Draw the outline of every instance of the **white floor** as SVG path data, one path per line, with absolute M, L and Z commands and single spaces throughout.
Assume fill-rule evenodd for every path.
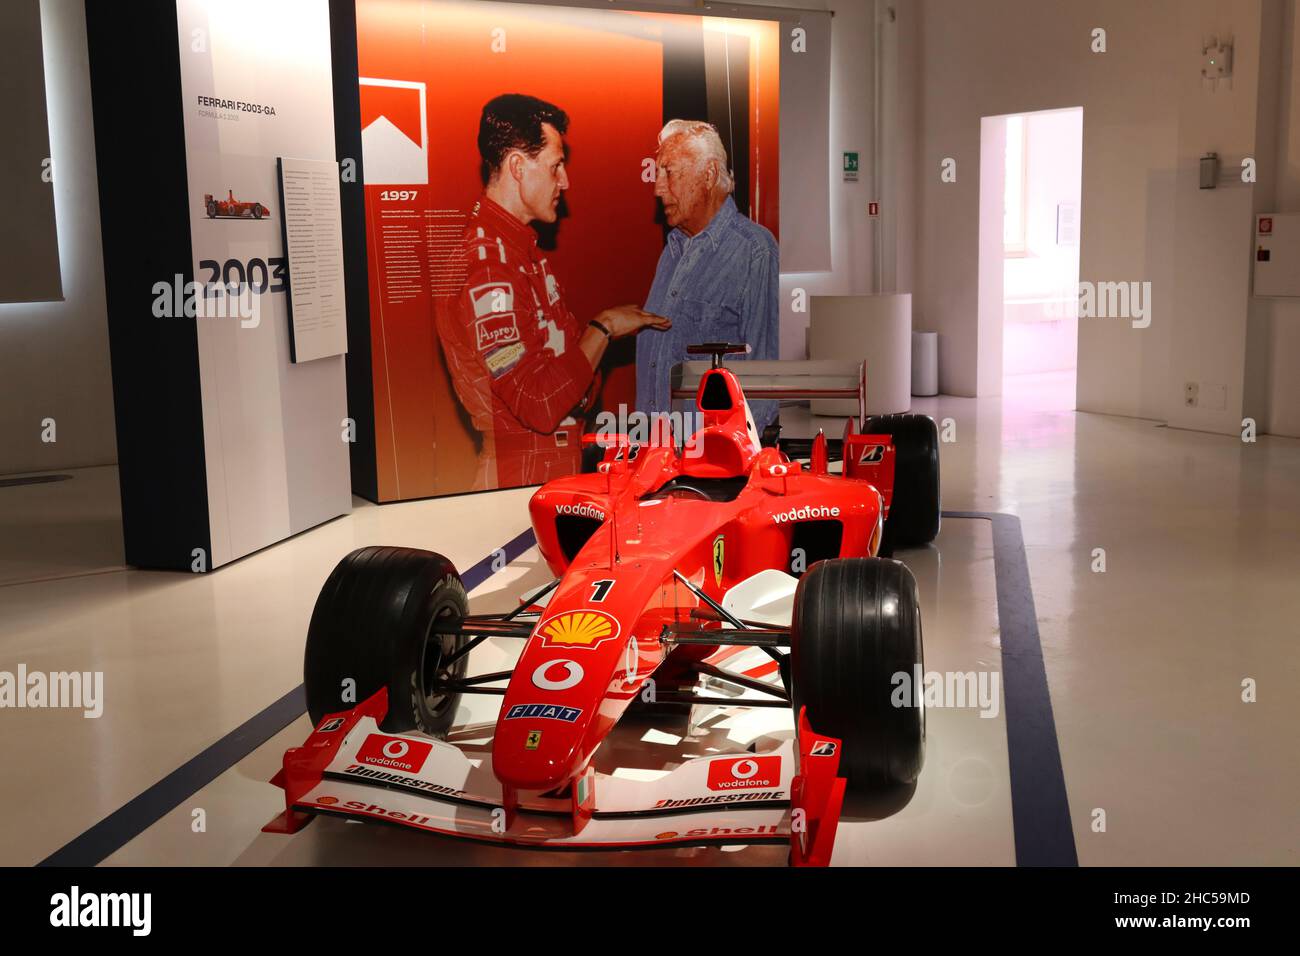
M 1300 667 L 1295 650 L 1300 607 L 1300 441 L 1264 437 L 1255 444 L 1133 420 L 1070 412 L 1071 398 L 1048 380 L 1003 399 L 917 399 L 916 406 L 956 433 L 942 449 L 945 509 L 1011 512 L 1021 517 L 1079 858 L 1092 865 L 1296 864 L 1300 858 L 1300 767 L 1293 738 L 1300 723 Z M 340 556 L 367 543 L 403 544 L 440 550 L 466 568 L 526 528 L 526 490 L 376 507 L 358 500 L 354 513 L 206 576 L 122 570 L 113 471 L 95 469 L 49 485 L 0 489 L 0 670 L 103 670 L 105 713 L 98 720 L 59 710 L 0 710 L 0 864 L 29 864 L 44 858 L 300 683 L 304 630 L 318 587 Z M 263 836 L 257 829 L 278 810 L 278 791 L 266 784 L 283 750 L 306 736 L 302 719 L 111 857 L 107 863 L 357 863 L 492 862 L 565 865 L 783 862 L 779 848 L 560 856 L 479 848 L 387 829 L 320 819 L 295 838 Z M 910 803 L 884 820 L 849 819 L 836 845 L 836 864 L 1013 863 L 1004 722 L 969 711 L 932 712 L 926 770 Z M 922 586 L 928 668 L 997 668 L 1000 664 L 989 523 L 950 519 L 933 550 L 904 554 Z M 474 594 L 475 609 L 500 609 L 546 574 L 530 552 Z M 1242 702 L 1242 681 L 1257 682 L 1257 702 Z M 206 833 L 190 827 L 196 807 L 205 810 Z M 1093 571 L 1103 548 L 1106 571 Z

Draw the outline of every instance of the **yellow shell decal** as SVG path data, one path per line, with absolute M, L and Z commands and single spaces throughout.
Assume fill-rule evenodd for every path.
M 559 614 L 543 624 L 540 629 L 544 646 L 551 647 L 591 648 L 606 640 L 616 637 L 620 630 L 618 622 L 607 613 L 596 610 L 582 610 Z

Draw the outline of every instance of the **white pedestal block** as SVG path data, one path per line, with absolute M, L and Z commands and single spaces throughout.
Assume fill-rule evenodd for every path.
M 912 377 L 911 390 L 913 396 L 933 396 L 938 394 L 938 332 L 914 331 L 912 335 Z
M 867 361 L 866 411 L 872 415 L 905 412 L 910 409 L 912 388 L 911 294 L 883 294 L 879 295 L 813 296 L 808 337 L 810 359 Z M 844 400 L 813 400 L 810 407 L 813 415 L 848 416 L 857 415 L 856 403 Z

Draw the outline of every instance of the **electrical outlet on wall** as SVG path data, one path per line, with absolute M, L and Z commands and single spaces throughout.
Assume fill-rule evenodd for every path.
M 1184 403 L 1186 407 L 1195 407 L 1198 405 L 1199 393 L 1199 383 L 1195 382 L 1186 382 L 1184 388 Z

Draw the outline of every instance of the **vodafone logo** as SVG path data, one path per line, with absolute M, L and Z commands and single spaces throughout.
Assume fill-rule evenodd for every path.
M 841 510 L 836 506 L 817 506 L 813 505 L 790 510 L 773 516 L 776 524 L 781 524 L 799 520 L 838 517 Z
M 777 756 L 757 756 L 738 758 L 731 757 L 712 760 L 709 766 L 707 785 L 710 790 L 720 791 L 758 788 L 769 789 L 779 787 L 781 774 L 781 758 Z
M 557 515 L 573 516 L 596 519 L 603 522 L 606 518 L 606 514 L 602 511 L 587 504 L 559 504 L 555 506 Z
M 574 660 L 558 659 L 545 662 L 533 671 L 532 680 L 534 686 L 547 691 L 562 691 L 570 689 L 582 681 L 585 675 L 584 669 Z
M 394 769 L 414 774 L 419 772 L 432 749 L 432 745 L 421 741 L 375 734 L 370 734 L 359 749 L 356 758 L 358 763 Z

